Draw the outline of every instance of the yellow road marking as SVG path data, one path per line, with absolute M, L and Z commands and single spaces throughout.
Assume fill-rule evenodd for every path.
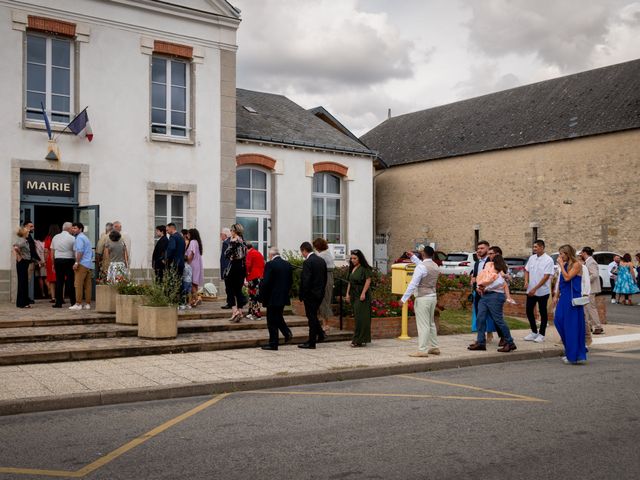
M 106 465 L 124 454 L 170 428 L 196 414 L 217 403 L 229 395 L 228 393 L 223 393 L 162 424 L 146 433 L 141 435 L 118 448 L 76 471 L 52 470 L 0 467 L 0 473 L 6 473 L 62 477 L 81 478 Z
M 239 392 L 237 393 L 256 394 L 287 395 L 314 396 L 354 397 L 372 397 L 395 398 L 447 399 L 462 400 L 489 401 L 533 402 L 547 402 L 547 400 L 538 399 L 531 397 L 514 398 L 498 397 L 475 397 L 467 396 L 445 395 L 417 394 L 381 393 L 334 392 L 320 392 L 298 391 L 267 391 L 253 391 Z
M 429 383 L 438 384 L 456 387 L 500 395 L 522 400 L 537 402 L 547 402 L 549 401 L 533 397 L 506 392 L 482 388 L 470 385 L 460 384 L 431 379 L 409 375 L 398 375 L 398 377 L 406 378 Z
M 74 471 L 55 470 L 33 469 L 22 468 L 0 467 L 0 473 L 14 474 L 31 475 L 50 476 L 54 477 L 79 478 L 80 476 Z

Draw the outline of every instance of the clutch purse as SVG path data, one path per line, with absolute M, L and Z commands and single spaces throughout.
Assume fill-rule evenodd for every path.
M 582 296 L 580 297 L 572 298 L 572 305 L 575 306 L 583 306 L 589 303 L 590 303 L 589 298 L 588 296 Z

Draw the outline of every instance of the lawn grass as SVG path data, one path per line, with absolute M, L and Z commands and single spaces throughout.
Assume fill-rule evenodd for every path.
M 446 309 L 440 313 L 438 334 L 443 335 L 467 333 L 471 333 L 471 312 L 466 310 L 458 310 Z M 524 329 L 528 329 L 530 324 L 525 320 L 512 317 L 505 317 L 505 320 L 511 330 Z

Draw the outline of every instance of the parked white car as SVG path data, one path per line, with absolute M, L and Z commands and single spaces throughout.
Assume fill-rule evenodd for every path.
M 594 260 L 598 263 L 600 279 L 601 289 L 611 289 L 611 284 L 609 275 L 608 270 L 608 266 L 613 260 L 616 255 L 621 256 L 621 254 L 613 252 L 603 251 L 595 251 L 593 255 Z M 553 253 L 555 254 L 550 255 L 555 263 L 557 262 L 558 253 Z M 577 253 L 580 254 L 579 250 Z
M 440 267 L 440 273 L 447 275 L 471 275 L 472 273 L 474 264 L 477 259 L 476 253 L 471 252 L 455 252 L 447 254 Z

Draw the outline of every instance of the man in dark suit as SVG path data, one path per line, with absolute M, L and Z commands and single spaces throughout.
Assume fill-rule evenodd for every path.
M 303 263 L 299 293 L 299 298 L 304 302 L 305 310 L 309 325 L 309 338 L 307 342 L 299 345 L 299 348 L 312 349 L 316 349 L 316 341 L 319 336 L 322 338 L 322 329 L 318 317 L 318 311 L 324 295 L 327 277 L 327 273 L 326 264 L 324 260 L 313 253 L 313 248 L 309 242 L 304 242 L 300 247 L 300 251 L 305 259 Z
M 181 233 L 177 231 L 177 226 L 173 223 L 169 223 L 166 228 L 166 232 L 169 236 L 165 254 L 166 262 L 166 272 L 173 271 L 171 280 L 179 285 L 179 291 L 182 292 L 182 277 L 185 266 L 185 261 L 184 257 L 185 251 L 185 241 Z M 181 303 L 185 301 L 181 293 Z
M 271 247 L 269 251 L 269 255 L 270 261 L 265 264 L 264 274 L 259 291 L 260 302 L 267 307 L 267 323 L 269 334 L 269 344 L 261 347 L 264 350 L 278 350 L 279 339 L 278 338 L 278 331 L 282 332 L 286 343 L 290 342 L 293 336 L 291 331 L 284 320 L 283 311 L 285 306 L 290 304 L 290 291 L 293 279 L 292 272 L 293 268 L 290 263 L 281 258 L 277 248 Z

